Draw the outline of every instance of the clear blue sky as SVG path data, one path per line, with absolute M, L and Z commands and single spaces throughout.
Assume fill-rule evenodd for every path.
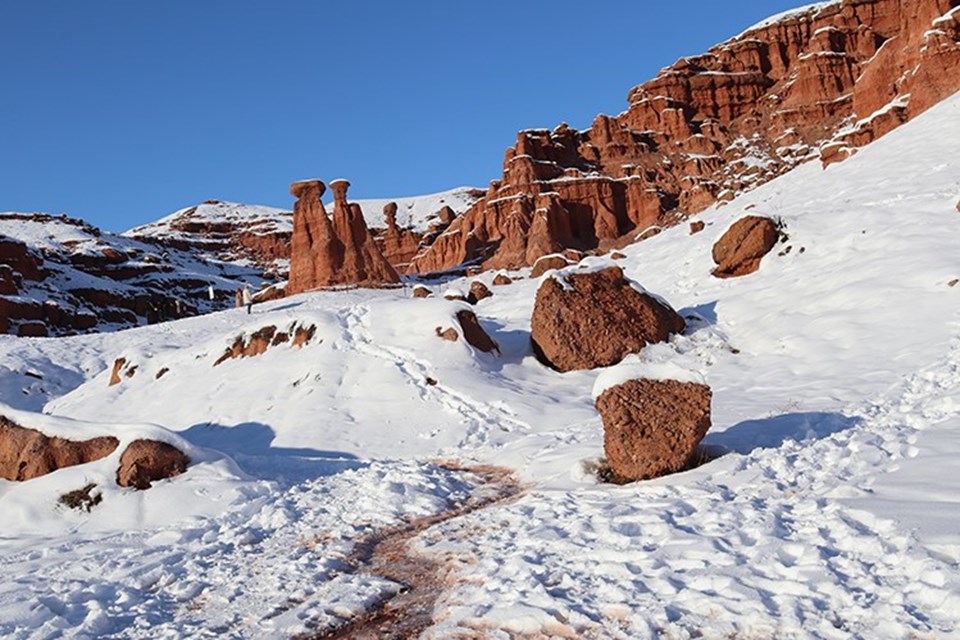
M 802 0 L 552 1 L 497 0 L 444 2 L 241 0 L 74 1 L 28 0 L 0 5 L 0 210 L 66 212 L 111 231 L 125 230 L 208 198 L 290 207 L 289 182 L 306 177 L 350 179 L 354 198 L 417 195 L 464 185 L 485 186 L 500 174 L 503 154 L 521 128 L 553 127 L 562 121 L 584 129 L 597 113 L 622 112 L 627 91 L 679 57 L 699 53 L 769 15 L 806 3 Z

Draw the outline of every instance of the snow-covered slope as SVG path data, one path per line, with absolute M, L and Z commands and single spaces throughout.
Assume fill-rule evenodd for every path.
M 397 586 L 355 569 L 356 544 L 368 534 L 463 504 L 481 488 L 478 477 L 437 462 L 442 459 L 505 465 L 515 469 L 527 488 L 519 498 L 426 527 L 412 544 L 438 563 L 442 586 L 424 637 L 707 638 L 954 638 L 960 619 L 960 509 L 953 488 L 953 444 L 960 435 L 960 285 L 960 219 L 955 208 L 960 197 L 960 94 L 827 170 L 810 163 L 722 207 L 703 213 L 706 229 L 695 236 L 679 226 L 626 250 L 625 273 L 668 300 L 690 320 L 686 334 L 644 352 L 644 362 L 668 361 L 701 374 L 714 390 L 711 447 L 726 454 L 693 471 L 626 487 L 600 484 L 592 471 L 603 452 L 602 427 L 590 395 L 603 370 L 557 374 L 537 363 L 529 348 L 529 319 L 538 282 L 526 279 L 501 287 L 475 307 L 482 323 L 501 344 L 500 357 L 436 338 L 435 328 L 449 325 L 460 303 L 412 299 L 405 290 L 316 293 L 259 305 L 252 316 L 234 310 L 111 334 L 38 341 L 0 336 L 0 400 L 21 410 L 113 424 L 154 421 L 205 451 L 223 451 L 236 465 L 205 458 L 185 474 L 137 497 L 137 511 L 120 490 L 89 514 L 63 513 L 52 499 L 85 479 L 82 467 L 50 474 L 42 491 L 0 480 L 0 513 L 30 514 L 0 520 L 0 566 L 10 579 L 0 585 L 0 635 L 29 638 L 67 635 L 168 638 L 213 634 L 240 637 L 285 637 L 359 614 Z M 745 212 L 778 217 L 790 236 L 752 275 L 725 281 L 712 278 L 711 245 Z M 259 356 L 213 364 L 236 337 L 272 325 L 283 331 L 294 323 L 316 325 L 315 338 L 301 349 L 282 344 Z M 108 387 L 109 367 L 119 355 L 139 364 L 137 376 Z M 196 508 L 169 509 L 171 490 Z
M 360 205 L 364 218 L 371 228 L 386 228 L 386 224 L 383 212 L 384 206 L 393 201 L 398 205 L 396 219 L 397 225 L 402 228 L 409 228 L 422 233 L 427 231 L 431 224 L 437 222 L 437 214 L 443 207 L 448 206 L 458 215 L 463 213 L 484 194 L 484 190 L 471 187 L 460 187 L 433 194 L 396 198 L 349 200 Z M 326 204 L 328 210 L 332 210 L 332 200 Z

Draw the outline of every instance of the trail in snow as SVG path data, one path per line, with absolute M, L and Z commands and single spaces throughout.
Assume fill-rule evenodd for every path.
M 388 580 L 401 586 L 399 591 L 386 594 L 361 615 L 327 628 L 296 636 L 302 640 L 338 640 L 342 639 L 399 640 L 416 637 L 432 624 L 435 616 L 435 604 L 446 587 L 445 573 L 454 570 L 423 554 L 410 549 L 410 540 L 429 528 L 520 497 L 523 488 L 508 469 L 488 466 L 463 467 L 447 463 L 439 466 L 478 478 L 479 482 L 467 500 L 437 514 L 413 519 L 405 523 L 374 532 L 356 544 L 348 564 L 355 566 L 363 573 Z
M 636 639 L 641 628 L 654 637 L 679 638 L 751 633 L 761 637 L 875 638 L 923 636 L 952 637 L 960 623 L 960 580 L 956 572 L 957 558 L 930 551 L 896 523 L 848 505 L 844 498 L 866 495 L 877 478 L 912 456 L 918 432 L 960 415 L 960 339 L 954 340 L 948 353 L 936 363 L 910 375 L 883 396 L 840 415 L 806 416 L 801 431 L 775 448 L 756 448 L 745 455 L 732 454 L 691 473 L 703 478 L 686 484 L 671 478 L 617 489 L 532 492 L 529 499 L 472 519 L 469 537 L 440 526 L 421 537 L 426 550 L 435 556 L 458 556 L 471 570 L 462 584 L 445 595 L 441 606 L 452 614 L 423 637 L 442 638 L 455 633 L 499 628 L 518 633 L 550 628 L 563 637 Z M 487 580 L 470 580 L 470 572 Z M 483 604 L 497 602 L 497 610 Z

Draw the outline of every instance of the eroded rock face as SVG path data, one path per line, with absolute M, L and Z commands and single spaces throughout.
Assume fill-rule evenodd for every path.
M 386 261 L 399 273 L 404 273 L 413 258 L 419 251 L 423 235 L 412 230 L 400 228 L 396 221 L 397 206 L 396 202 L 389 202 L 383 209 L 384 217 L 388 227 L 376 235 L 375 239 Z
M 346 285 L 375 287 L 399 282 L 398 274 L 385 258 L 370 234 L 359 207 L 348 203 L 346 198 L 349 182 L 340 179 L 330 184 L 334 194 L 334 209 L 332 221 L 328 216 L 321 199 L 326 187 L 319 179 L 294 183 L 289 190 L 297 199 L 294 209 L 294 227 L 292 241 L 290 279 L 285 292 L 292 294 L 319 288 Z
M 760 216 L 747 216 L 735 222 L 714 245 L 712 252 L 714 262 L 718 265 L 712 274 L 719 278 L 737 277 L 749 274 L 758 270 L 763 257 L 772 250 L 780 238 L 781 234 L 776 222 L 768 218 Z
M 49 437 L 39 431 L 23 427 L 0 415 L 0 477 L 13 481 L 23 481 L 42 476 L 62 468 L 82 464 L 103 458 L 111 454 L 117 448 L 119 441 L 112 437 L 101 437 L 83 441 L 74 441 L 56 437 Z
M 757 186 L 818 155 L 821 145 L 831 161 L 839 160 L 960 89 L 960 12 L 949 13 L 958 0 L 849 0 L 796 13 L 721 44 L 702 55 L 684 58 L 628 93 L 629 108 L 617 117 L 598 116 L 586 132 L 565 126 L 520 132 L 515 145 L 506 152 L 501 179 L 491 182 L 487 195 L 451 224 L 449 229 L 415 257 L 410 270 L 419 273 L 447 270 L 467 262 L 478 262 L 486 269 L 530 267 L 540 257 L 566 247 L 602 251 L 644 237 L 647 230 L 671 226 L 717 201 Z
M 683 470 L 689 466 L 698 445 L 711 426 L 710 407 L 712 395 L 710 388 L 706 385 L 668 380 L 653 380 L 639 379 L 612 387 L 599 396 L 596 401 L 596 408 L 600 412 L 604 426 L 604 447 L 608 462 L 615 475 L 624 480 L 648 479 Z
M 574 270 L 565 270 L 556 276 L 545 279 L 538 290 L 531 322 L 531 337 L 536 355 L 541 362 L 562 372 L 608 366 L 619 362 L 627 354 L 640 352 L 647 344 L 665 341 L 671 334 L 682 332 L 685 326 L 683 319 L 671 308 L 652 296 L 634 289 L 618 267 L 610 267 L 601 271 L 578 273 Z
M 155 481 L 173 477 L 185 472 L 190 462 L 188 456 L 172 445 L 158 441 L 141 439 L 133 441 L 124 451 L 120 459 L 120 465 L 117 472 L 117 485 L 124 487 L 130 487 L 141 490 L 149 489 Z

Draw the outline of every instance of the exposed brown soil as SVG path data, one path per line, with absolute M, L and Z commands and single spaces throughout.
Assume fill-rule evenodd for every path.
M 477 475 L 483 480 L 472 496 L 464 502 L 433 516 L 417 518 L 396 526 L 373 532 L 357 544 L 348 561 L 360 573 L 377 576 L 399 584 L 401 588 L 396 593 L 386 594 L 363 614 L 337 625 L 315 630 L 296 636 L 294 640 L 329 640 L 340 639 L 363 640 L 399 640 L 415 638 L 432 625 L 435 604 L 446 588 L 447 581 L 442 577 L 450 570 L 441 563 L 418 553 L 410 548 L 410 541 L 426 529 L 458 517 L 518 498 L 522 493 L 523 487 L 507 468 L 492 466 L 462 466 L 456 463 L 444 462 L 440 466 L 447 469 Z

